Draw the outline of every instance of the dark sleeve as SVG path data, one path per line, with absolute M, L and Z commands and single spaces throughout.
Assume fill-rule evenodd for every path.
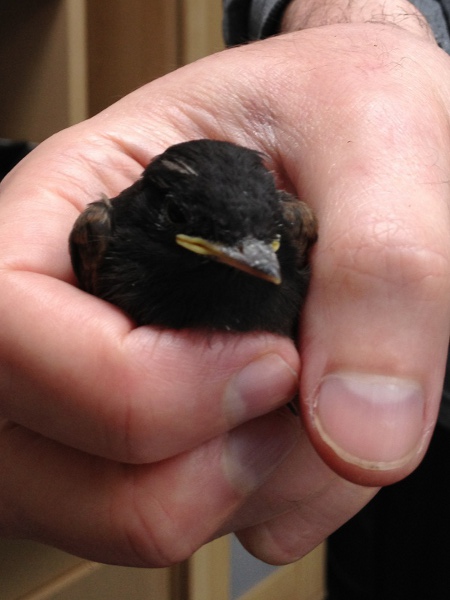
M 424 16 L 432 29 L 436 40 L 440 47 L 448 53 L 450 54 L 449 18 L 450 0 L 409 0 Z
M 225 42 L 229 46 L 265 38 L 277 33 L 282 14 L 291 0 L 223 0 L 224 10 L 223 30 Z M 437 42 L 450 55 L 449 17 L 450 13 L 450 0 L 410 0 L 423 14 L 432 28 Z
M 223 0 L 224 9 L 223 32 L 225 41 L 228 46 L 234 45 L 265 38 L 277 33 L 281 17 L 286 6 L 289 4 L 290 0 Z

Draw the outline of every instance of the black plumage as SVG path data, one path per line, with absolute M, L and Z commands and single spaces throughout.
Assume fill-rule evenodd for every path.
M 308 206 L 285 192 L 276 189 L 272 174 L 265 167 L 260 153 L 228 142 L 205 140 L 196 140 L 172 146 L 148 165 L 140 179 L 113 199 L 104 199 L 91 203 L 78 218 L 70 235 L 70 250 L 73 267 L 82 288 L 120 307 L 132 317 L 138 325 L 151 324 L 172 328 L 199 328 L 234 331 L 262 330 L 292 336 L 309 279 L 308 252 L 316 237 L 316 220 Z

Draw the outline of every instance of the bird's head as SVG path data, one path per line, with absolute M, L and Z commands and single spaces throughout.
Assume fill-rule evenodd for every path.
M 275 284 L 281 283 L 281 273 L 277 254 L 280 244 L 283 222 L 282 212 L 277 191 L 272 176 L 263 164 L 262 157 L 258 152 L 229 143 L 209 140 L 199 140 L 173 146 L 154 160 L 144 172 L 143 181 L 150 182 L 159 189 L 159 205 L 156 225 L 162 234 L 184 252 L 190 252 L 204 260 L 214 260 Z

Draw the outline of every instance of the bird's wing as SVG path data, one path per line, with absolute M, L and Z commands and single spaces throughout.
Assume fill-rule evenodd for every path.
M 112 227 L 112 206 L 110 200 L 106 197 L 101 200 L 89 204 L 76 220 L 69 239 L 69 246 L 73 267 L 81 288 L 90 293 L 96 294 L 98 270 L 102 262 L 108 246 Z
M 291 235 L 297 249 L 298 268 L 302 268 L 307 263 L 308 257 L 308 252 L 317 239 L 317 234 L 318 224 L 314 213 L 310 207 L 302 201 L 284 191 L 280 191 L 280 201 L 282 208 L 283 216 L 287 226 L 287 232 Z

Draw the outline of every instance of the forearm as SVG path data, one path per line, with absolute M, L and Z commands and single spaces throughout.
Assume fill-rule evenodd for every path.
M 448 22 L 448 14 L 450 14 L 450 0 L 413 0 L 411 4 L 405 0 L 396 1 L 392 0 L 290 0 L 228 0 L 224 0 L 224 34 L 227 45 L 233 45 L 268 37 L 277 33 L 309 28 L 329 24 L 357 22 L 387 22 L 401 27 L 428 39 L 435 39 L 444 50 L 450 53 L 450 40 Z
M 406 0 L 370 0 L 366 1 L 334 0 L 291 0 L 285 11 L 280 26 L 280 32 L 286 33 L 292 31 L 296 31 L 319 26 L 341 23 L 359 23 L 364 22 L 389 23 L 399 26 L 423 37 L 427 35 L 430 39 L 434 39 L 433 33 L 424 16 L 415 6 Z
M 414 0 L 410 3 L 406 0 L 378 0 L 358 1 L 354 2 L 350 0 L 291 0 L 284 13 L 279 28 L 280 33 L 337 23 L 377 22 L 391 23 L 418 35 L 423 38 L 425 36 L 431 40 L 435 39 L 439 46 L 450 54 L 450 38 L 448 24 L 448 13 L 450 9 L 450 0 Z

